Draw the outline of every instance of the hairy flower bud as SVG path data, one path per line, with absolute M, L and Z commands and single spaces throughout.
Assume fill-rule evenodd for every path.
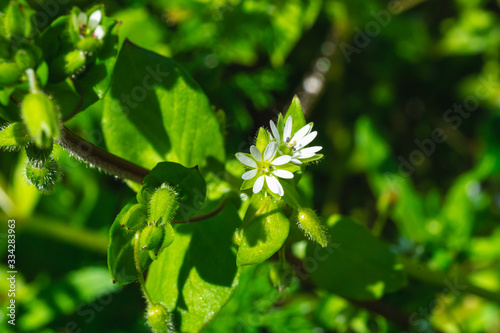
M 152 260 L 156 260 L 158 256 L 164 248 L 168 247 L 173 241 L 174 236 L 174 232 L 172 226 L 168 223 L 165 225 L 158 226 L 156 225 L 149 225 L 144 228 L 140 234 L 139 243 L 141 250 L 147 250 Z
M 44 163 L 38 164 L 27 161 L 25 170 L 25 174 L 27 179 L 30 184 L 36 187 L 41 191 L 45 193 L 49 193 L 53 190 L 55 186 L 61 179 L 60 170 L 56 161 L 52 158 Z
M 60 135 L 60 127 L 59 118 L 53 103 L 49 97 L 42 93 L 38 92 L 30 93 L 25 96 L 22 103 L 21 114 L 30 136 L 34 139 L 35 143 L 38 147 L 49 148 L 52 144 L 52 138 L 54 137 L 58 138 Z
M 174 189 L 169 186 L 164 184 L 154 192 L 154 193 L 151 197 L 149 204 L 149 221 L 153 223 L 158 224 L 168 223 L 172 220 L 176 213 L 179 206 L 179 202 L 177 201 L 177 197 Z
M 53 145 L 51 141 L 51 145 L 45 148 L 43 147 L 37 147 L 33 142 L 29 142 L 26 146 L 25 150 L 29 161 L 33 164 L 35 164 L 39 165 L 46 162 L 49 159 L 53 149 Z
M 174 330 L 171 316 L 168 312 L 166 308 L 160 303 L 150 305 L 147 311 L 147 320 L 152 329 L 156 333 L 169 333 L 174 332 Z
M 310 239 L 315 241 L 324 247 L 327 246 L 328 240 L 328 235 L 325 227 L 321 224 L 320 220 L 316 214 L 312 209 L 308 208 L 302 208 L 298 210 L 298 225 L 307 235 Z
M 131 206 L 129 210 L 124 214 L 122 216 L 120 221 L 120 225 L 128 231 L 133 231 L 134 233 L 139 230 L 146 225 L 147 217 L 147 209 L 144 205 L 140 204 L 136 204 Z

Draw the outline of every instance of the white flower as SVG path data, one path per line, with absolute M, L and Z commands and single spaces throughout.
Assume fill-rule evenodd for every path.
M 92 13 L 88 19 L 85 12 L 81 12 L 78 16 L 76 20 L 77 29 L 80 31 L 80 36 L 84 37 L 88 34 L 92 34 L 92 38 L 93 37 L 97 39 L 102 39 L 104 36 L 104 31 L 103 27 L 99 23 L 101 22 L 102 16 L 101 10 L 97 10 Z
M 253 145 L 250 148 L 251 155 L 241 153 L 237 153 L 236 156 L 239 161 L 251 169 L 242 175 L 243 180 L 249 180 L 258 177 L 253 186 L 253 192 L 257 193 L 261 191 L 266 182 L 269 190 L 283 197 L 284 192 L 283 188 L 279 181 L 276 177 L 288 179 L 293 178 L 293 173 L 289 171 L 278 168 L 290 162 L 291 156 L 286 155 L 280 156 L 275 158 L 278 148 L 277 142 L 271 142 L 266 146 L 263 156 L 258 148 Z
M 292 127 L 293 121 L 290 115 L 287 119 L 283 131 L 283 138 L 280 137 L 280 132 L 272 120 L 270 122 L 271 131 L 274 138 L 279 145 L 280 151 L 282 154 L 291 156 L 291 162 L 297 164 L 302 164 L 301 160 L 311 158 L 323 148 L 320 146 L 316 146 L 305 148 L 317 135 L 317 131 L 311 132 L 313 125 L 311 122 L 300 129 L 292 136 Z

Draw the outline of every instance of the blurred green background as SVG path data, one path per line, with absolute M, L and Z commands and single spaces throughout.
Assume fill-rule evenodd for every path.
M 306 111 L 306 120 L 314 122 L 319 134 L 316 143 L 324 147 L 325 160 L 309 168 L 301 187 L 322 217 L 339 213 L 353 217 L 389 244 L 394 252 L 427 264 L 432 269 L 452 277 L 467 278 L 469 282 L 500 299 L 500 22 L 499 0 L 418 1 L 339 0 L 285 1 L 106 0 L 106 14 L 121 21 L 120 42 L 127 38 L 138 45 L 175 59 L 202 87 L 215 109 L 225 111 L 228 155 L 248 148 L 257 129 L 287 107 L 294 94 L 298 94 Z M 107 232 L 117 213 L 134 193 L 124 183 L 84 166 L 61 150 L 58 157 L 65 176 L 52 195 L 42 196 L 23 179 L 24 154 L 1 152 L 0 203 L 3 218 L 16 217 L 16 250 L 18 271 L 17 324 L 14 330 L 0 317 L 3 332 L 149 332 L 144 323 L 144 302 L 137 285 L 120 288 L 112 285 L 106 265 Z M 442 294 L 447 286 L 443 279 L 426 279 L 410 269 L 408 285 L 376 302 L 354 302 L 314 289 L 308 280 L 296 282 L 290 292 L 278 293 L 267 279 L 268 264 L 263 264 L 246 274 L 231 301 L 207 328 L 206 332 L 500 332 L 500 304 L 466 292 Z M 100 125 L 102 103 L 98 102 L 66 124 L 88 140 L 105 148 Z M 63 15 L 74 5 L 86 10 L 98 1 L 27 1 L 41 13 Z M 8 301 L 5 265 L 0 268 L 0 305 L 4 309 Z M 0 253 L 6 263 L 6 228 L 2 222 Z M 302 239 L 293 245 L 299 253 Z

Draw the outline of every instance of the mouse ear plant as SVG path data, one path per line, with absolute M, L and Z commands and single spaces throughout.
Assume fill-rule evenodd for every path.
M 239 247 L 237 255 L 237 263 L 241 266 L 259 263 L 269 258 L 282 247 L 288 235 L 290 226 L 290 219 L 296 219 L 299 226 L 306 234 L 308 238 L 322 245 L 327 247 L 327 234 L 313 210 L 304 206 L 303 201 L 297 190 L 297 184 L 307 165 L 311 162 L 320 160 L 323 156 L 317 153 L 323 148 L 319 146 L 307 147 L 316 137 L 317 132 L 311 132 L 313 123 L 306 124 L 299 99 L 295 96 L 284 118 L 279 114 L 277 124 L 270 120 L 270 130 L 261 128 L 258 132 L 255 144 L 250 147 L 250 153 L 237 153 L 236 157 L 242 164 L 247 171 L 242 174 L 243 183 L 240 190 L 252 189 L 252 197 L 241 228 L 237 231 L 238 235 L 234 238 L 239 240 Z

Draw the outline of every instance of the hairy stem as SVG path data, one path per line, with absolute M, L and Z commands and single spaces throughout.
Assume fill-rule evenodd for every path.
M 134 259 L 136 268 L 138 275 L 138 279 L 142 290 L 147 300 L 150 305 L 154 304 L 146 288 L 144 279 L 140 263 L 139 256 L 139 244 L 140 232 L 136 232 L 134 236 Z
M 137 183 L 142 184 L 144 177 L 151 171 L 147 169 L 110 153 L 87 141 L 80 137 L 65 126 L 63 126 L 60 139 L 56 140 L 61 147 L 77 158 L 87 163 L 91 166 L 96 167 L 107 173 L 123 179 L 127 179 Z

